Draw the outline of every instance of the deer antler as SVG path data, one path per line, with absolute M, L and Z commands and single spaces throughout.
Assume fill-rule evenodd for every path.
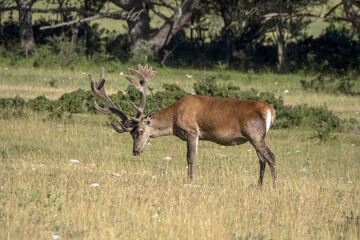
M 121 128 L 123 132 L 128 132 L 132 130 L 133 128 L 131 121 L 128 120 L 127 116 L 123 113 L 121 109 L 116 106 L 110 99 L 105 92 L 105 88 L 104 87 L 106 80 L 104 76 L 104 68 L 102 68 L 100 73 L 100 77 L 98 82 L 94 82 L 94 81 L 91 74 L 89 74 L 89 78 L 91 83 L 91 88 L 95 95 L 97 96 L 104 101 L 108 105 L 108 109 L 103 108 L 98 105 L 95 99 L 96 98 L 92 98 L 93 106 L 94 104 L 95 109 L 102 113 L 108 114 L 113 113 L 117 115 L 121 118 L 122 122 L 118 122 L 118 124 Z M 115 124 L 111 124 L 114 128 Z M 117 131 L 121 131 L 119 128 Z
M 138 64 L 139 68 L 139 70 L 135 70 L 131 68 L 128 69 L 128 71 L 134 74 L 139 78 L 139 82 L 136 81 L 131 77 L 127 75 L 124 77 L 139 91 L 140 95 L 140 101 L 139 106 L 136 106 L 132 101 L 131 104 L 135 109 L 137 112 L 136 119 L 139 119 L 142 115 L 144 111 L 146 100 L 146 92 L 149 81 L 154 75 L 158 74 L 158 72 L 152 70 L 152 67 L 148 68 L 148 67 L 147 63 L 143 69 L 142 64 Z
M 127 116 L 122 112 L 121 108 L 117 107 L 111 100 L 107 95 L 104 87 L 106 80 L 104 76 L 104 68 L 101 69 L 99 81 L 98 82 L 94 82 L 91 74 L 89 74 L 89 78 L 91 83 L 91 88 L 95 95 L 101 99 L 108 105 L 108 109 L 99 106 L 94 97 L 92 100 L 95 109 L 102 113 L 108 114 L 113 113 L 119 116 L 122 121 L 114 123 L 106 122 L 113 127 L 118 133 L 129 132 L 137 126 L 144 111 L 146 99 L 146 91 L 150 78 L 159 73 L 152 70 L 152 67 L 148 68 L 146 64 L 144 68 L 139 63 L 139 70 L 135 70 L 130 68 L 128 70 L 139 78 L 139 82 L 135 81 L 131 76 L 124 76 L 140 93 L 140 103 L 138 107 L 132 102 L 132 106 L 136 109 L 137 113 L 136 118 L 132 118 L 129 120 Z

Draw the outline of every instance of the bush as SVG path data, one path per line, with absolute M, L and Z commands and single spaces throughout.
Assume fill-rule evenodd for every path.
M 44 45 L 39 47 L 38 47 L 35 52 L 34 57 L 33 65 L 35 68 L 44 67 L 49 67 L 54 65 L 57 63 L 57 59 L 56 55 L 52 53 L 50 46 L 46 45 Z
M 189 95 L 189 93 L 188 93 L 182 89 L 176 84 L 163 84 L 163 88 L 166 90 L 157 92 L 149 98 L 148 98 L 145 109 L 154 110 L 152 111 L 157 111 L 169 106 L 174 103 L 178 100 L 187 95 Z
M 273 127 L 278 128 L 309 127 L 314 130 L 314 137 L 324 140 L 330 139 L 331 133 L 340 126 L 340 119 L 325 107 L 310 107 L 306 105 L 289 106 L 285 106 L 281 97 L 276 98 L 274 94 L 268 92 L 260 93 L 253 89 L 245 91 L 241 91 L 239 87 L 229 84 L 217 85 L 215 77 L 208 77 L 194 84 L 194 89 L 197 94 L 210 96 L 258 100 L 266 102 L 273 105 L 276 111 L 276 120 Z M 97 97 L 90 91 L 80 89 L 73 92 L 64 94 L 57 101 L 51 101 L 44 96 L 40 96 L 26 102 L 22 98 L 8 99 L 0 99 L 0 107 L 6 109 L 16 106 L 25 106 L 35 111 L 50 111 L 49 119 L 60 118 L 66 112 L 71 114 L 76 113 L 96 112 L 92 104 L 91 100 L 94 96 L 99 106 L 107 108 L 106 104 Z M 145 109 L 150 110 L 157 111 L 169 106 L 181 98 L 190 94 L 175 84 L 163 84 L 164 90 L 147 96 L 147 100 Z M 120 91 L 115 94 L 109 96 L 115 105 L 119 106 L 127 116 L 135 116 L 136 112 L 130 103 L 133 102 L 137 104 L 140 102 L 139 92 L 130 84 L 127 89 L 127 95 Z
M 79 90 L 69 93 L 67 93 L 63 95 L 58 99 L 54 105 L 54 108 L 59 108 L 63 109 L 63 111 L 71 113 L 83 113 L 88 111 L 88 106 L 90 106 L 86 103 L 89 103 L 93 95 L 91 91 L 86 91 L 82 89 L 77 89 Z
M 332 76 L 324 76 L 323 74 L 319 74 L 315 79 L 307 80 L 300 80 L 301 87 L 305 90 L 314 90 L 317 92 L 321 92 L 340 93 L 348 95 L 359 95 L 359 92 L 355 91 L 354 88 L 355 85 L 354 80 L 351 79 L 350 76 L 345 76 L 339 75 L 336 79 Z
M 39 96 L 34 99 L 32 99 L 28 100 L 27 104 L 26 104 L 31 110 L 36 111 L 42 111 L 46 110 L 50 111 L 52 106 L 52 102 L 44 96 Z

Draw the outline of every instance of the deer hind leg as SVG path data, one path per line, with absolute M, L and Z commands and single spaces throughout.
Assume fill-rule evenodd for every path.
M 263 182 L 263 178 L 265 171 L 266 163 L 266 159 L 264 159 L 262 155 L 257 151 L 258 159 L 259 157 L 260 173 L 259 179 L 258 181 L 258 185 L 261 186 Z
M 262 141 L 255 142 L 251 142 L 251 144 L 255 147 L 257 154 L 259 158 L 260 166 L 260 170 L 259 185 L 261 185 L 265 169 L 265 163 L 268 163 L 269 166 L 271 171 L 273 182 L 274 188 L 278 187 L 277 186 L 277 178 L 276 167 L 275 156 L 271 151 L 266 145 L 264 140 L 260 140 Z
M 189 139 L 187 141 L 187 154 L 188 172 L 188 181 L 190 182 L 194 182 L 195 179 L 194 174 L 195 163 L 198 145 L 198 137 L 189 137 Z

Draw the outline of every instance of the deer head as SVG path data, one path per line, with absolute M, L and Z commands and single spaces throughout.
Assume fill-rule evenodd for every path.
M 106 122 L 113 127 L 116 132 L 121 133 L 127 132 L 131 133 L 134 142 L 133 145 L 133 155 L 140 155 L 146 142 L 151 134 L 150 121 L 153 115 L 153 111 L 147 115 L 143 115 L 146 101 L 146 92 L 149 81 L 154 75 L 158 74 L 158 72 L 152 70 L 152 67 L 148 68 L 146 64 L 144 68 L 139 64 L 139 69 L 135 70 L 130 68 L 127 70 L 138 77 L 139 82 L 135 81 L 131 76 L 124 76 L 140 93 L 140 102 L 138 106 L 132 102 L 131 104 L 137 112 L 136 117 L 129 119 L 121 109 L 115 105 L 107 95 L 104 87 L 106 80 L 104 76 L 104 68 L 101 69 L 99 81 L 94 83 L 91 73 L 89 77 L 91 84 L 91 88 L 95 95 L 105 102 L 108 106 L 108 108 L 103 108 L 99 106 L 94 98 L 92 100 L 94 106 L 99 112 L 108 114 L 113 113 L 120 117 L 121 121 L 115 123 L 111 122 Z

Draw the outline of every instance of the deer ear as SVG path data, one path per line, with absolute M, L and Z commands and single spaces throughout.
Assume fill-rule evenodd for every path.
M 155 112 L 153 111 L 151 112 L 144 117 L 145 122 L 148 126 L 150 123 L 150 121 L 153 117 Z
M 151 112 L 145 116 L 146 119 L 151 120 L 153 117 L 155 112 L 153 111 Z

